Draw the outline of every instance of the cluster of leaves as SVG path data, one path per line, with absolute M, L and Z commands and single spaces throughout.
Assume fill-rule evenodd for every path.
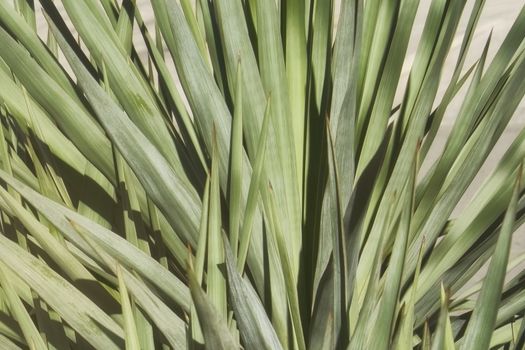
M 148 0 L 61 0 L 4 0 L 0 0 L 0 312 L 0 348 L 5 349 L 113 349 L 208 348 L 217 349 L 451 349 L 523 348 L 525 341 L 525 272 L 505 281 L 506 271 L 523 263 L 524 255 L 509 261 L 512 234 L 525 219 L 522 162 L 525 156 L 525 130 L 519 134 L 471 201 L 452 219 L 453 212 L 512 117 L 525 92 L 525 9 L 520 12 L 492 61 L 486 62 L 490 38 L 475 65 L 464 67 L 485 0 L 475 0 L 472 9 L 464 14 L 466 0 L 432 0 L 407 82 L 400 81 L 419 0 L 267 0 Z M 461 106 L 444 149 L 427 172 L 420 171 L 453 98 L 460 99 Z M 451 80 L 440 79 L 462 15 L 469 19 Z M 491 261 L 482 284 L 467 284 L 487 261 Z M 37 32 L 36 17 L 45 16 L 47 35 Z M 145 23 L 142 10 L 153 10 L 154 23 Z M 402 91 L 402 103 L 396 106 L 395 94 Z M 446 87 L 443 97 L 438 98 L 438 88 Z

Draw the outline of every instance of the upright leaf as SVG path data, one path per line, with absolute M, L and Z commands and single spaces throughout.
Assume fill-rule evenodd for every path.
M 218 312 L 201 288 L 195 277 L 193 270 L 189 267 L 188 276 L 190 284 L 190 288 L 192 296 L 197 312 L 199 318 L 199 322 L 203 332 L 206 345 L 211 349 L 224 350 L 237 349 L 238 345 L 231 334 L 226 321 Z
M 514 220 L 515 220 L 518 197 L 521 190 L 521 185 L 522 167 L 520 166 L 512 195 L 499 236 L 495 251 L 488 269 L 483 286 L 467 328 L 461 349 L 489 349 L 491 335 L 493 331 L 502 290 L 508 258 L 510 250 Z
M 228 277 L 228 287 L 230 298 L 235 314 L 236 319 L 245 348 L 250 349 L 269 349 L 276 350 L 283 349 L 281 345 L 271 323 L 261 302 L 249 284 L 241 276 L 237 270 L 234 261 L 234 257 L 230 247 L 225 236 L 223 236 L 223 241 L 225 249 L 226 266 Z

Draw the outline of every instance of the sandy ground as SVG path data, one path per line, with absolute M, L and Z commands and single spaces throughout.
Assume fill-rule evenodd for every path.
M 520 10 L 525 4 L 525 0 L 487 0 L 466 62 L 465 67 L 469 66 L 479 58 L 488 36 L 492 31 L 492 40 L 489 52 L 488 63 L 490 61 L 500 45 Z M 514 138 L 525 124 L 525 102 L 522 102 L 509 126 L 502 137 L 458 207 L 455 213 L 460 214 L 462 205 L 465 205 L 476 191 L 480 184 L 490 173 Z M 417 47 L 417 43 L 423 29 L 425 19 L 431 0 L 421 0 L 415 24 L 403 74 L 403 79 L 406 79 Z M 469 0 L 465 9 L 465 13 L 449 56 L 447 68 L 443 75 L 443 83 L 450 79 L 461 44 L 462 37 L 467 24 L 468 15 L 475 1 Z M 442 129 L 437 138 L 435 147 L 431 150 L 430 159 L 436 159 L 446 140 L 447 135 L 459 109 L 461 99 L 455 99 L 445 116 Z M 512 251 L 513 256 L 525 252 L 525 228 L 522 228 L 515 233 Z M 152 25 L 153 21 L 153 14 L 148 0 L 137 0 L 146 24 Z M 46 26 L 41 18 L 38 23 L 39 32 L 45 37 Z M 145 52 L 145 45 L 140 41 L 136 42 L 139 52 Z M 446 85 L 439 91 L 443 92 Z

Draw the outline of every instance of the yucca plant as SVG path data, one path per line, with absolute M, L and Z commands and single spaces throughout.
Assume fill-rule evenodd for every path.
M 507 270 L 524 265 L 525 255 L 508 260 L 513 234 L 525 218 L 524 172 L 525 130 L 520 133 L 468 204 L 454 211 L 513 116 L 525 92 L 525 9 L 520 12 L 492 60 L 488 59 L 490 36 L 479 59 L 471 67 L 464 65 L 485 1 L 476 0 L 466 12 L 466 0 L 432 0 L 412 64 L 404 62 L 420 0 L 150 0 L 0 0 L 0 231 L 0 349 L 64 349 L 236 349 L 523 349 L 525 342 L 525 287 L 523 270 L 505 280 Z M 430 152 L 452 100 L 461 102 L 444 148 L 436 159 Z M 450 80 L 442 78 L 454 38 L 463 40 Z M 468 19 L 464 35 L 457 34 L 460 18 Z M 482 283 L 471 282 L 479 270 L 485 271 Z M 407 82 L 401 78 L 403 66 L 411 71 Z

